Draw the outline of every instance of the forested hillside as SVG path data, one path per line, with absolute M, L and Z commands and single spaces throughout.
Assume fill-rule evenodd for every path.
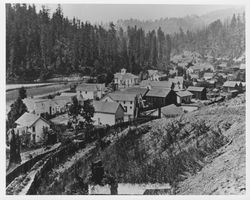
M 111 21 L 108 29 L 75 19 L 69 19 L 63 15 L 63 11 L 59 5 L 55 12 L 50 15 L 49 11 L 43 7 L 42 11 L 37 12 L 35 6 L 23 4 L 6 4 L 6 78 L 7 82 L 21 81 L 45 80 L 53 75 L 69 75 L 73 73 L 78 73 L 82 75 L 90 75 L 111 74 L 125 67 L 132 73 L 139 74 L 139 72 L 149 68 L 157 68 L 166 69 L 169 65 L 171 55 L 180 53 L 184 50 L 197 51 L 202 55 L 209 54 L 213 56 L 227 55 L 232 58 L 239 56 L 245 51 L 245 23 L 244 14 L 237 16 L 234 15 L 230 23 L 222 22 L 219 20 L 215 21 L 205 28 L 199 31 L 184 31 L 180 28 L 180 32 L 170 35 L 164 33 L 161 27 L 151 31 L 146 31 L 135 26 L 129 26 L 125 29 L 116 27 Z
M 153 20 L 141 20 L 130 18 L 132 19 L 121 19 L 117 21 L 117 26 L 120 27 L 125 28 L 128 26 L 136 26 L 140 28 L 141 28 L 147 32 L 149 31 L 156 30 L 160 27 L 161 27 L 164 33 L 169 34 L 173 34 L 179 32 L 180 28 L 185 32 L 188 30 L 191 31 L 196 31 L 201 29 L 213 22 L 219 19 L 222 21 L 231 20 L 233 14 L 237 14 L 236 15 L 244 13 L 244 8 L 242 7 L 238 7 L 236 6 L 235 8 L 231 8 L 219 10 L 216 10 L 200 16 L 194 15 L 190 15 L 183 17 L 176 17 L 164 18 Z
M 233 15 L 231 20 L 229 23 L 228 21 L 222 22 L 219 19 L 209 24 L 206 28 L 199 30 L 195 32 L 188 31 L 184 32 L 181 28 L 179 33 L 173 35 L 172 40 L 172 49 L 178 53 L 184 50 L 196 51 L 202 55 L 209 55 L 213 57 L 217 57 L 224 56 L 228 57 L 229 59 L 236 58 L 242 55 L 245 51 L 245 14 L 241 15 Z

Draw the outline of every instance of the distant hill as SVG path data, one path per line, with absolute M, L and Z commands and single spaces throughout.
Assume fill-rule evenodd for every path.
M 184 32 L 188 30 L 192 31 L 203 28 L 205 26 L 218 19 L 222 19 L 220 20 L 223 21 L 226 19 L 231 19 L 234 13 L 235 14 L 242 14 L 244 11 L 244 7 L 235 7 L 237 8 L 233 8 L 227 9 L 214 11 L 207 14 L 201 16 L 193 15 L 188 16 L 180 18 L 163 18 L 156 20 L 148 20 L 128 19 L 124 20 L 122 19 L 118 20 L 116 24 L 117 27 L 121 27 L 125 29 L 129 26 L 135 26 L 140 27 L 146 31 L 147 32 L 151 30 L 157 30 L 160 26 L 162 30 L 162 31 L 169 34 L 172 34 L 176 32 L 179 32 L 180 28 L 182 28 Z

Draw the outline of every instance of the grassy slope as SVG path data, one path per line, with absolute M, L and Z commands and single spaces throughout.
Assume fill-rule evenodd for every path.
M 231 180 L 227 174 L 233 174 L 234 179 L 232 183 L 236 188 L 232 189 L 231 193 L 235 193 L 244 192 L 245 178 L 245 103 L 245 96 L 243 95 L 227 102 L 202 108 L 201 110 L 184 115 L 181 119 L 162 119 L 147 123 L 124 133 L 122 137 L 102 152 L 101 156 L 106 169 L 117 176 L 120 182 L 140 183 L 141 182 L 168 182 L 177 187 L 176 193 L 184 194 L 198 194 L 229 193 L 231 192 L 219 189 L 231 184 Z M 205 179 L 200 174 L 206 175 L 208 172 L 215 177 L 223 172 L 226 177 L 221 177 L 213 181 L 207 175 Z M 225 162 L 228 162 L 230 167 L 226 167 L 219 157 L 225 156 Z M 213 189 L 209 184 L 215 185 L 218 184 L 217 190 Z M 229 153 L 226 151 L 230 151 L 234 159 L 232 160 Z
M 229 139 L 229 143 L 223 147 L 217 150 L 217 151 L 207 158 L 207 163 L 203 169 L 198 173 L 194 175 L 189 177 L 178 185 L 178 194 L 206 194 L 204 195 L 213 194 L 244 194 L 246 189 L 246 185 L 245 181 L 246 175 L 246 163 L 245 126 L 245 100 L 243 95 L 232 100 L 224 104 L 227 108 L 223 109 L 225 113 L 220 109 L 217 110 L 218 115 L 222 121 L 229 121 L 233 125 L 223 134 Z M 211 119 L 211 122 L 217 120 L 216 119 Z

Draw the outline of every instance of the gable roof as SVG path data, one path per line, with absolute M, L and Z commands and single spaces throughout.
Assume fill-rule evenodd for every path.
M 226 81 L 225 83 L 224 81 L 223 87 L 235 87 L 239 84 L 235 81 Z
M 21 126 L 29 127 L 33 125 L 34 123 L 40 119 L 41 119 L 47 123 L 49 124 L 50 123 L 41 117 L 37 115 L 31 113 L 25 112 L 24 114 L 15 121 L 15 123 L 20 125 Z
M 123 80 L 137 78 L 139 77 L 131 73 L 124 73 L 126 74 L 119 73 L 115 73 L 114 76 L 114 78 L 118 78 L 118 79 Z
M 201 92 L 206 88 L 202 87 L 199 87 L 189 86 L 187 90 L 190 91 L 196 91 Z
M 153 97 L 166 97 L 169 93 L 171 90 L 171 89 L 156 88 L 152 88 L 154 89 L 149 90 L 147 94 L 146 95 L 146 96 Z
M 174 86 L 173 82 L 167 81 L 152 81 L 149 83 L 152 87 L 156 87 L 169 88 L 169 89 Z
M 27 109 L 29 112 L 33 112 L 35 109 L 36 105 L 43 103 L 51 103 L 51 99 L 47 99 L 33 98 L 25 98 L 24 100 L 23 98 L 23 103 L 26 105 Z
M 134 94 L 138 95 L 145 96 L 148 91 L 148 89 L 146 88 L 135 87 L 131 87 L 126 89 L 125 88 L 124 92 L 130 94 Z
M 117 101 L 134 101 L 137 95 L 137 94 L 132 93 L 128 93 L 125 91 L 123 92 L 119 91 L 117 92 L 110 93 L 106 96 L 109 96 L 112 100 Z
M 177 96 L 183 97 L 188 96 L 192 96 L 193 94 L 191 92 L 187 91 L 179 91 L 175 93 L 177 94 Z
M 55 96 L 53 100 L 52 98 L 52 101 L 60 100 L 71 101 L 72 100 L 72 96 Z M 73 97 L 76 96 L 75 94 Z
M 119 107 L 120 105 L 122 109 L 123 109 L 121 105 L 120 104 L 115 102 L 101 101 L 93 101 L 93 105 L 96 113 L 102 113 L 115 114 L 117 111 Z
M 214 73 L 212 73 L 206 72 L 206 74 L 205 72 L 203 77 L 213 77 Z

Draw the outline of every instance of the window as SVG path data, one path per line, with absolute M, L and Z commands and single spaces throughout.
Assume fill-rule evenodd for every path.
M 85 94 L 87 94 L 87 91 L 85 91 Z
M 133 104 L 133 101 L 131 101 L 130 104 Z
M 124 106 L 124 109 L 126 113 L 127 111 L 127 106 Z
M 123 103 L 125 104 L 127 102 L 124 101 Z
M 35 132 L 35 126 L 33 126 L 32 129 L 33 132 Z
M 130 109 L 132 109 L 132 106 L 130 106 Z

